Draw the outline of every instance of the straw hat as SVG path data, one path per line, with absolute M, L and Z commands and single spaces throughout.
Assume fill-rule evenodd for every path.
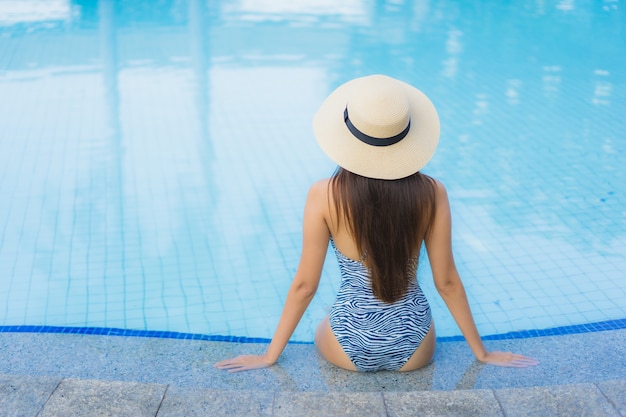
M 333 161 L 346 170 L 365 177 L 390 180 L 403 178 L 415 173 L 425 166 L 434 153 L 438 142 L 440 127 L 437 111 L 431 101 L 419 90 L 403 82 L 384 75 L 372 75 L 352 80 L 342 85 L 329 95 L 315 115 L 313 122 L 314 134 L 321 148 Z

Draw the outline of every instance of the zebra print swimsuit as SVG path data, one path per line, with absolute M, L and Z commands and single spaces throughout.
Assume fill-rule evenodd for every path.
M 425 337 L 431 326 L 432 318 L 429 304 L 416 279 L 410 285 L 405 295 L 399 300 L 390 304 L 377 299 L 372 292 L 368 270 L 362 262 L 345 257 L 337 248 L 331 236 L 330 242 L 337 256 L 342 279 L 336 300 L 330 311 L 330 327 L 339 343 L 358 371 L 399 370 L 408 361 Z

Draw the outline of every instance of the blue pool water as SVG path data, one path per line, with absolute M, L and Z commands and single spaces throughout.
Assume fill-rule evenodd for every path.
M 429 95 L 439 110 L 443 130 L 439 150 L 425 171 L 447 185 L 452 205 L 455 255 L 481 334 L 490 335 L 601 322 L 622 323 L 626 316 L 626 23 L 624 1 L 366 1 L 175 1 L 1 0 L 0 5 L 0 330 L 30 325 L 45 328 L 108 328 L 261 338 L 271 337 L 299 257 L 302 210 L 309 183 L 331 174 L 335 166 L 319 151 L 311 132 L 312 115 L 329 92 L 352 77 L 382 72 L 416 85 Z M 315 326 L 326 314 L 340 282 L 333 254 L 328 256 L 319 291 L 294 335 L 294 341 L 312 341 Z M 460 334 L 433 286 L 425 261 L 418 276 L 433 308 L 439 337 Z

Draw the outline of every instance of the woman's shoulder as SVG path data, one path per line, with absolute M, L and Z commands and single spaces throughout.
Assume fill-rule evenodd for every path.
M 331 178 L 325 178 L 316 181 L 312 183 L 309 189 L 309 194 L 320 195 L 326 195 L 328 191 L 328 188 L 330 184 Z
M 428 176 L 432 181 L 435 187 L 435 191 L 437 196 L 442 196 L 447 195 L 446 187 L 445 186 L 442 181 L 434 177 L 430 176 Z
M 323 179 L 314 182 L 310 187 L 308 193 L 305 206 L 305 213 L 316 214 L 316 216 L 320 216 L 326 220 L 328 216 L 329 204 L 329 194 L 328 190 L 329 184 L 329 179 Z
M 312 183 L 308 191 L 307 202 L 309 204 L 321 204 L 328 205 L 329 192 L 330 178 L 323 179 L 318 180 Z

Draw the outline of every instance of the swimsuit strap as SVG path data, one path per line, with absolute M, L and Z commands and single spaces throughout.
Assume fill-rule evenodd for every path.
M 335 243 L 332 235 L 330 235 L 330 243 L 337 255 L 349 261 L 361 263 L 361 265 L 366 257 L 366 255 L 365 254 L 361 256 L 361 257 L 358 261 L 348 257 L 343 254 L 337 247 Z

